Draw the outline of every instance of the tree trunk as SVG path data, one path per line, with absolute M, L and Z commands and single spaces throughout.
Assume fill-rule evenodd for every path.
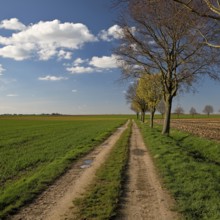
M 165 115 L 163 127 L 162 134 L 165 135 L 169 135 L 170 131 L 170 124 L 171 114 L 172 102 L 173 98 L 174 97 L 170 96 L 166 98 L 165 103 Z
M 137 121 L 139 118 L 139 112 L 136 113 Z
M 145 112 L 143 110 L 141 116 L 141 120 L 144 124 L 145 120 Z
M 154 118 L 155 110 L 154 110 L 150 112 L 150 128 L 153 128 L 154 122 Z
M 142 121 L 144 124 L 145 118 L 145 112 L 143 110 L 142 115 Z

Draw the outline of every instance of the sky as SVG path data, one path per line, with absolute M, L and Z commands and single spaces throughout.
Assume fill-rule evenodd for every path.
M 0 114 L 33 114 L 50 113 L 73 114 L 122 114 L 131 113 L 129 106 L 126 102 L 125 97 L 125 92 L 128 86 L 132 83 L 132 79 L 125 81 L 121 81 L 121 70 L 117 68 L 115 56 L 112 49 L 117 46 L 120 28 L 116 25 L 117 14 L 117 10 L 111 8 L 111 0 L 40 0 L 36 1 L 32 0 L 1 0 L 0 17 Z M 180 94 L 174 100 L 173 109 L 181 105 L 187 114 L 192 106 L 196 108 L 197 112 L 202 112 L 205 105 L 209 104 L 214 107 L 215 112 L 218 112 L 220 108 L 219 96 L 220 92 L 220 83 L 214 82 L 205 77 L 196 87 L 197 93 L 192 93 Z

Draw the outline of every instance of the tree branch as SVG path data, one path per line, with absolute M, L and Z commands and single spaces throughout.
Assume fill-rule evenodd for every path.
M 202 1 L 206 1 L 205 2 L 210 9 L 212 11 L 217 14 L 218 14 L 218 15 L 214 15 L 202 13 L 197 10 L 194 8 L 190 6 L 190 3 L 193 1 L 188 1 L 190 2 L 186 3 L 180 0 L 172 0 L 183 5 L 189 10 L 194 13 L 198 15 L 199 16 L 207 18 L 215 19 L 216 20 L 220 20 L 220 16 L 217 16 L 220 15 L 220 13 L 219 9 L 215 8 L 213 5 L 211 5 L 210 1 L 204 0 Z M 217 9 L 217 11 L 215 10 Z

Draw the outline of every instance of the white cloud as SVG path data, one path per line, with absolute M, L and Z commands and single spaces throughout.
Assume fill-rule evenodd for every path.
M 72 53 L 68 51 L 60 50 L 58 53 L 58 59 L 69 59 L 67 60 L 71 59 L 72 55 Z
M 111 41 L 115 39 L 121 39 L 123 35 L 123 33 L 121 27 L 118 25 L 114 25 L 107 30 L 101 30 L 99 34 L 98 33 L 99 38 L 105 41 Z
M 3 73 L 5 70 L 2 65 L 1 63 L 0 66 L 0 76 L 4 74 Z
M 78 91 L 75 89 L 71 91 L 74 93 L 76 93 Z
M 17 94 L 9 94 L 5 96 L 9 97 L 17 97 L 19 95 Z
M 74 67 L 70 67 L 66 68 L 66 70 L 73 74 L 90 73 L 95 71 L 95 69 L 91 67 L 76 66 L 72 66 Z
M 41 49 L 37 52 L 37 53 L 39 57 L 40 60 L 49 60 L 49 59 L 57 54 L 56 48 L 45 47 Z
M 88 63 L 91 65 L 98 68 L 104 69 L 117 68 L 117 62 L 116 55 L 111 55 L 111 56 L 95 57 L 97 56 L 92 57 L 91 61 Z
M 48 75 L 44 77 L 40 77 L 37 79 L 44 81 L 56 81 L 65 80 L 69 78 L 58 76 L 60 77 Z
M 80 58 L 76 58 L 78 59 L 74 60 L 73 65 L 75 66 L 79 66 L 81 64 L 88 62 L 88 59 L 84 60 Z
M 97 41 L 96 37 L 90 33 L 89 29 L 84 24 L 78 23 L 72 23 L 68 22 L 62 23 L 58 20 L 51 21 L 41 21 L 38 23 L 29 25 L 23 30 L 17 33 L 13 33 L 11 37 L 4 37 L 0 36 L 0 44 L 4 45 L 0 50 L 0 56 L 5 57 L 11 58 L 17 60 L 24 60 L 36 56 L 41 60 L 47 60 L 55 56 L 59 59 L 70 59 L 72 53 L 68 50 L 73 50 L 78 49 L 88 42 L 92 42 Z M 21 46 L 25 45 L 25 47 Z
M 11 58 L 15 60 L 19 61 L 27 59 L 31 57 L 34 49 L 35 49 L 35 46 L 33 44 L 27 43 L 26 44 L 8 45 L 2 48 L 0 48 L 0 56 L 4 57 L 5 58 Z
M 0 28 L 2 28 L 10 30 L 23 30 L 27 27 L 16 18 L 13 18 L 9 19 L 8 20 L 6 19 L 1 21 L 0 24 Z
M 72 65 L 65 64 L 66 68 L 66 70 L 73 74 L 79 74 L 95 72 L 101 72 L 104 70 L 108 70 L 113 68 L 117 68 L 117 58 L 114 54 L 110 56 L 105 56 L 99 57 L 95 56 L 90 59 L 84 59 L 78 58 L 75 60 L 74 61 Z

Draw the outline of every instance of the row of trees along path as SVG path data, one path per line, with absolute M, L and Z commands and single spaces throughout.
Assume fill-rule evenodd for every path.
M 218 3 L 214 4 L 215 1 L 203 0 L 199 1 L 195 0 L 151 0 L 115 0 L 118 6 L 122 8 L 118 21 L 121 28 L 121 42 L 115 51 L 118 56 L 118 60 L 121 67 L 124 78 L 133 78 L 140 79 L 145 75 L 160 75 L 160 79 L 162 90 L 162 97 L 165 103 L 165 114 L 162 134 L 169 135 L 170 129 L 170 120 L 173 98 L 180 92 L 187 90 L 202 77 L 207 75 L 216 80 L 220 80 L 219 73 L 220 58 L 219 53 L 220 44 L 215 44 L 219 39 L 219 33 L 216 31 L 219 24 L 216 20 L 220 20 L 220 8 Z M 132 102 L 132 108 L 137 108 L 136 104 Z M 142 101 L 141 112 L 144 110 Z

